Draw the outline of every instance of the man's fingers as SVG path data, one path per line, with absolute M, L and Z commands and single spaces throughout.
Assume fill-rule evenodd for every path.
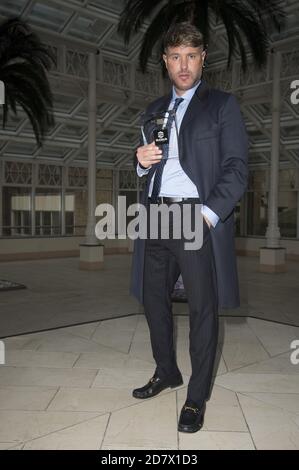
M 137 156 L 138 160 L 141 164 L 142 165 L 146 167 L 160 162 L 162 158 L 162 151 L 153 141 L 153 143 L 139 147 L 137 150 Z

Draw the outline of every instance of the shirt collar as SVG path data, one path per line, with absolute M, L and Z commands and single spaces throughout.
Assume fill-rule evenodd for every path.
M 173 102 L 176 98 L 180 98 L 180 97 L 189 102 L 192 98 L 197 89 L 200 85 L 201 83 L 201 79 L 197 84 L 190 89 L 186 91 L 183 95 L 179 96 L 177 94 L 173 85 L 172 92 L 172 100 Z

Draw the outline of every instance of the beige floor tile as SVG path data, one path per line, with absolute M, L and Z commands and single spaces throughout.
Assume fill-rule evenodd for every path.
M 247 343 L 240 341 L 240 343 L 226 343 L 223 345 L 222 352 L 223 357 L 228 370 L 232 371 L 243 367 L 250 364 L 266 359 L 269 357 L 262 346 L 257 342 Z
M 136 330 L 134 331 L 139 331 L 148 332 L 149 330 L 148 324 L 146 318 L 144 314 L 139 314 L 141 315 L 137 315 L 137 320 Z
M 36 350 L 40 345 L 39 334 L 37 333 L 33 333 L 35 334 L 28 335 L 24 335 L 16 336 L 5 338 L 3 340 L 5 347 L 6 352 L 10 350 Z
M 11 442 L 0 442 L 0 450 L 17 450 L 22 448 L 23 447 L 23 443 L 21 444 L 15 445 L 15 443 Z
M 272 374 L 256 374 L 232 372 L 216 377 L 215 382 L 216 384 L 237 392 L 272 392 L 274 389 L 276 393 L 298 393 L 299 387 L 299 377 L 294 375 Z
M 175 331 L 175 338 L 176 344 L 180 345 L 181 343 L 182 345 L 184 344 L 189 347 L 189 329 L 185 328 L 184 326 L 178 325 L 177 329 Z
M 248 318 L 248 324 L 262 343 L 271 356 L 276 355 L 290 350 L 290 345 L 293 340 L 299 338 L 299 328 L 294 327 L 272 322 L 262 320 L 253 318 Z
M 131 316 L 109 320 L 102 321 L 95 331 L 92 336 L 92 340 L 103 345 L 108 346 L 116 350 L 121 352 L 128 353 L 130 348 L 131 343 L 135 332 L 136 327 L 138 323 L 138 316 L 136 315 Z
M 241 432 L 214 432 L 201 430 L 198 432 L 190 435 L 182 433 L 179 433 L 179 449 L 182 450 L 254 450 L 255 448 L 249 433 Z
M 47 352 L 40 351 L 20 350 L 13 350 L 9 349 L 6 353 L 5 358 L 5 366 L 30 367 L 39 367 L 62 368 L 71 368 L 79 356 L 79 354 L 73 353 Z
M 299 415 L 299 394 L 277 393 L 269 393 L 266 392 L 262 393 L 251 393 L 241 394 L 252 398 L 260 401 L 265 404 L 272 405 L 283 410 L 288 413 L 297 414 Z
M 129 354 L 122 353 L 113 349 L 103 346 L 100 353 L 82 353 L 79 358 L 77 362 L 75 363 L 74 368 L 98 369 L 107 368 L 116 369 L 120 368 L 124 370 L 140 370 L 153 371 L 153 363 L 139 359 L 133 357 Z
M 98 415 L 94 413 L 75 413 L 44 411 L 0 411 L 0 420 L 1 424 L 0 429 L 0 442 L 14 442 L 17 444 L 60 430 L 88 420 Z
M 181 328 L 189 330 L 189 314 L 185 315 L 176 315 L 175 318 L 176 323 L 178 328 Z M 185 308 L 186 310 L 186 307 Z
M 105 320 L 101 321 L 99 325 L 96 328 L 93 334 L 93 338 L 91 339 L 95 339 L 95 338 L 99 332 L 104 331 L 116 331 L 114 330 L 123 331 L 130 331 L 134 332 L 139 321 L 138 315 L 130 315 L 124 317 Z
M 110 415 L 105 415 L 91 419 L 81 424 L 74 425 L 65 429 L 47 435 L 37 439 L 35 439 L 25 444 L 24 450 L 98 450 L 101 445 L 109 416 Z
M 11 350 L 9 349 L 17 350 L 22 349 L 31 350 L 61 352 L 77 353 L 86 352 L 101 352 L 101 346 L 96 342 L 74 334 L 68 331 L 68 328 L 60 328 L 60 329 L 28 335 L 26 335 L 4 339 L 6 350 Z
M 292 415 L 291 417 L 292 421 L 298 426 L 299 429 L 299 414 L 295 414 L 297 415 Z
M 9 447 L 5 450 L 14 450 L 12 451 L 19 450 L 23 450 L 24 444 L 25 443 L 20 443 L 22 444 L 15 445 L 11 447 Z
M 155 362 L 153 358 L 151 346 L 150 342 L 138 341 L 138 342 L 134 340 L 131 345 L 130 350 L 130 354 L 131 356 L 151 363 L 155 364 Z
M 246 319 L 237 319 L 232 318 L 224 320 L 224 343 L 221 347 L 222 354 L 228 370 L 233 370 L 268 358 L 269 355 L 261 344 L 257 337 L 251 330 L 247 324 Z
M 250 397 L 239 394 L 239 400 L 248 424 L 250 432 L 255 443 L 257 449 L 264 450 L 299 450 L 299 429 L 293 421 L 291 414 L 285 412 L 279 408 L 265 403 Z
M 49 410 L 66 411 L 83 411 L 103 413 L 136 404 L 136 399 L 133 398 L 130 390 L 124 390 L 109 388 L 105 389 L 101 388 L 94 388 L 88 389 L 84 388 L 80 389 L 74 388 L 61 388 L 48 408 Z
M 130 345 L 131 345 L 134 334 L 134 330 L 121 330 L 117 329 L 117 325 L 113 330 L 110 325 L 109 328 L 98 328 L 92 338 L 94 343 L 97 343 L 101 345 L 107 346 L 121 352 L 128 353 L 130 349 Z
M 38 349 L 40 351 L 72 352 L 76 353 L 91 352 L 101 352 L 101 345 L 95 341 L 81 338 L 70 333 L 65 333 L 62 331 L 56 335 L 52 335 L 46 338 L 41 338 L 40 343 Z
M 89 387 L 92 383 L 96 375 L 97 371 L 84 369 L 65 369 L 41 367 L 0 367 L 0 386 L 52 386 L 57 387 L 61 386 L 76 387 Z
M 62 329 L 65 331 L 64 332 L 72 334 L 79 337 L 87 339 L 91 339 L 91 338 L 94 333 L 96 329 L 100 324 L 100 322 L 92 322 L 94 323 L 90 323 L 81 325 L 77 325 L 69 327 Z
M 274 373 L 286 375 L 299 375 L 299 369 L 298 365 L 293 365 L 290 359 L 291 351 L 278 356 L 269 358 L 256 363 L 249 366 L 244 367 L 239 371 L 243 373 L 264 374 L 272 374 Z
M 21 410 L 26 411 L 33 410 L 37 411 L 46 409 L 51 400 L 57 392 L 57 388 L 53 387 L 21 387 L 0 387 L 0 410 Z
M 177 430 L 176 407 L 176 398 L 174 392 L 166 395 L 157 397 L 128 408 L 112 413 L 101 449 L 126 448 L 165 449 L 177 449 Z
M 127 369 L 125 373 L 123 369 L 119 369 L 115 368 L 111 369 L 102 369 L 98 373 L 92 385 L 93 388 L 113 388 L 122 390 L 126 389 L 130 391 L 135 388 L 140 387 L 146 384 L 150 378 L 151 375 L 148 370 L 141 370 Z
M 228 371 L 223 357 L 221 347 L 219 348 L 217 348 L 216 360 L 215 361 L 213 373 L 213 376 L 220 375 L 225 373 Z
M 249 326 L 247 322 L 247 317 L 240 317 L 236 318 L 232 317 L 221 317 L 219 321 L 219 325 L 222 331 L 225 343 L 229 342 L 230 343 L 237 342 L 241 340 L 247 342 L 245 343 L 252 342 L 256 342 L 257 338 L 256 336 Z M 222 336 L 219 341 L 222 342 Z

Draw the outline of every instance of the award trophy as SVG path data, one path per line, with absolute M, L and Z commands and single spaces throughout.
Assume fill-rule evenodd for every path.
M 167 111 L 162 111 L 148 115 L 143 114 L 141 119 L 141 131 L 143 139 L 144 145 L 150 144 L 154 141 L 157 146 L 162 150 L 162 160 L 167 159 L 178 158 L 178 150 L 168 154 L 165 158 L 165 153 L 163 150 L 165 149 L 165 145 L 169 145 L 171 139 L 176 139 L 176 142 L 178 142 L 178 129 L 175 112 L 172 110 L 165 110 Z M 171 148 L 178 149 L 178 145 L 172 145 Z

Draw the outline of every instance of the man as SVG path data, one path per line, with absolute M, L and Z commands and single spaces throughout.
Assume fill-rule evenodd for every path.
M 173 341 L 173 322 L 171 306 L 171 294 L 176 280 L 181 272 L 189 305 L 190 319 L 190 352 L 192 371 L 188 386 L 186 402 L 181 411 L 178 428 L 182 432 L 195 432 L 202 428 L 206 402 L 209 396 L 218 335 L 218 308 L 233 308 L 239 306 L 239 296 L 234 237 L 234 208 L 246 189 L 247 183 L 247 163 L 248 143 L 246 131 L 237 101 L 233 95 L 210 88 L 202 78 L 202 71 L 206 55 L 202 35 L 193 25 L 184 22 L 172 26 L 165 36 L 163 58 L 173 87 L 170 95 L 160 98 L 148 106 L 146 116 L 169 109 L 174 109 L 179 130 L 178 141 L 171 129 L 168 155 L 180 157 L 161 160 L 162 150 L 152 141 L 137 148 L 137 171 L 139 176 L 147 175 L 147 182 L 141 201 L 149 211 L 151 204 L 191 204 L 192 218 L 196 216 L 195 205 L 202 204 L 201 212 L 203 216 L 203 245 L 197 250 L 185 250 L 183 236 L 180 240 L 168 239 L 136 239 L 134 248 L 131 291 L 144 306 L 149 327 L 153 354 L 157 366 L 154 375 L 145 386 L 134 390 L 132 395 L 140 400 L 152 397 L 169 387 L 173 388 L 183 384 L 182 377 L 177 365 Z

